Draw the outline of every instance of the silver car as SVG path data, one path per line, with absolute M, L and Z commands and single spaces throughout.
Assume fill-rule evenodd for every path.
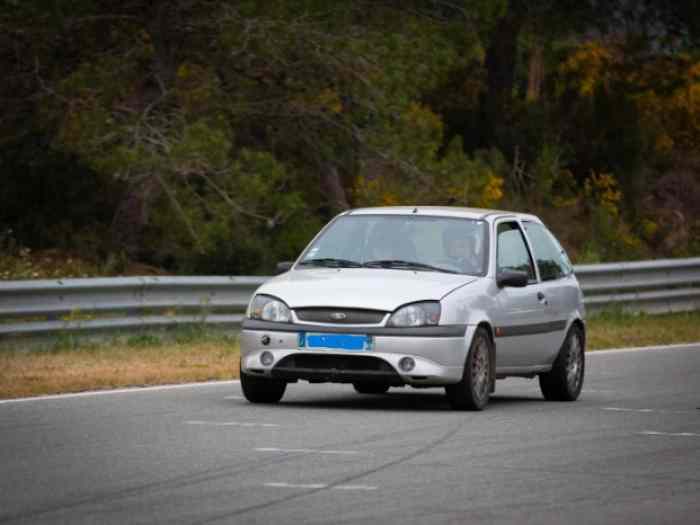
M 314 238 L 295 263 L 288 263 L 286 272 L 263 284 L 252 297 L 243 323 L 241 339 L 241 382 L 245 398 L 254 403 L 274 403 L 281 399 L 288 383 L 299 381 L 351 383 L 362 394 L 383 394 L 391 387 L 444 387 L 452 408 L 483 410 L 495 388 L 495 380 L 513 376 L 532 378 L 538 376 L 542 393 L 547 400 L 574 401 L 580 394 L 584 377 L 585 315 L 582 294 L 569 259 L 556 239 L 535 215 L 482 209 L 419 206 L 356 209 L 339 214 Z

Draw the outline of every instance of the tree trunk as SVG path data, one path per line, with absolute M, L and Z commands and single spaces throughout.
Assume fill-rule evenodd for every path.
M 532 102 L 539 100 L 541 94 L 544 77 L 544 67 L 543 46 L 538 43 L 533 48 L 530 53 L 528 69 L 528 78 L 527 101 Z
M 333 212 L 336 213 L 349 209 L 349 204 L 345 190 L 343 186 L 341 177 L 337 169 L 334 165 L 327 163 L 321 163 L 320 179 L 321 191 L 326 197 L 328 203 Z
M 153 60 L 153 74 L 163 94 L 170 88 L 174 81 L 175 75 L 174 47 L 170 30 L 176 22 L 176 3 L 164 0 L 154 2 L 151 8 L 150 22 L 148 24 L 148 29 L 154 49 Z
M 518 35 L 522 26 L 522 18 L 515 13 L 510 13 L 499 20 L 497 24 L 491 39 L 491 44 L 486 53 L 485 65 L 487 72 L 487 88 L 482 106 L 483 115 L 482 124 L 482 139 L 484 148 L 498 143 L 497 139 L 501 126 L 506 123 L 504 118 L 511 101 L 515 79 L 515 71 Z
M 148 223 L 149 208 L 149 202 L 154 199 L 159 190 L 157 183 L 152 177 L 140 183 L 129 188 L 119 203 L 112 221 L 111 230 L 113 243 L 127 254 L 131 259 L 137 259 L 143 250 L 143 235 L 145 227 Z

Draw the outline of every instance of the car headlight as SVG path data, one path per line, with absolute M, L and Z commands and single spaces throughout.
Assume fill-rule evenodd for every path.
M 435 301 L 420 302 L 407 305 L 400 308 L 393 313 L 388 322 L 388 326 L 397 327 L 407 327 L 430 326 L 438 325 L 441 311 L 440 303 Z
M 249 316 L 252 319 L 257 319 L 267 321 L 288 323 L 291 322 L 291 311 L 285 303 L 274 297 L 266 295 L 256 295 L 251 305 Z

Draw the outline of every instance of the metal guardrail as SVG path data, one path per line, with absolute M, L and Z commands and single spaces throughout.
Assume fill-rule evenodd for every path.
M 232 277 L 140 277 L 17 281 L 0 282 L 0 335 L 166 326 L 201 322 L 229 326 L 239 325 L 250 296 L 268 277 L 236 276 Z M 575 266 L 575 271 L 583 290 L 588 312 L 612 309 L 657 313 L 700 309 L 700 258 L 694 258 Z
M 270 277 L 237 276 L 233 277 L 139 277 L 14 281 L 0 282 L 0 335 L 32 333 L 149 327 L 199 323 L 203 322 L 227 325 L 238 325 L 242 320 L 244 311 L 254 290 Z
M 683 311 L 700 310 L 700 258 L 688 258 L 686 259 L 664 259 L 649 261 L 580 265 L 575 266 L 575 272 L 583 291 L 586 308 L 589 313 L 603 310 L 616 309 L 633 312 L 644 312 L 653 314 Z

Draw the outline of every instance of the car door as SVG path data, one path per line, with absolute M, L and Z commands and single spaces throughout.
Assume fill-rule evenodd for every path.
M 551 363 L 555 358 L 564 340 L 567 324 L 578 304 L 579 294 L 578 284 L 573 273 L 573 268 L 564 250 L 554 236 L 543 224 L 532 221 L 523 221 L 523 226 L 534 256 L 541 283 L 541 290 L 545 298 L 547 318 L 550 328 L 546 335 L 545 344 L 538 350 L 538 359 L 542 362 Z
M 497 356 L 497 372 L 515 371 L 543 364 L 541 347 L 546 344 L 546 328 L 548 320 L 547 306 L 529 247 L 519 222 L 513 219 L 497 221 L 494 227 L 495 231 L 496 245 L 495 249 L 496 275 L 506 270 L 523 271 L 528 273 L 529 281 L 526 287 L 501 287 L 496 292 L 496 308 L 493 314 L 494 328 Z

